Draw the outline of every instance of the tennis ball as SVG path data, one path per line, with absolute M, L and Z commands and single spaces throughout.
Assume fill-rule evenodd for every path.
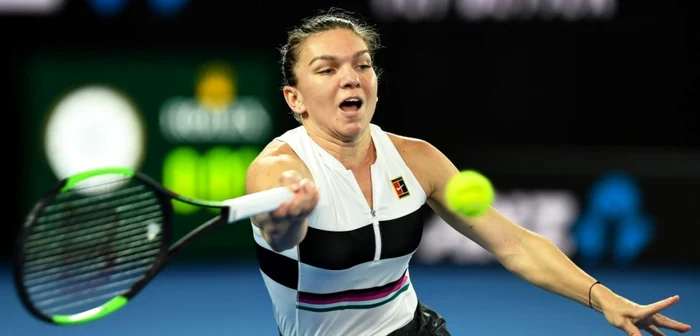
M 453 177 L 449 180 L 445 190 L 445 197 L 448 209 L 456 213 L 469 217 L 477 217 L 483 215 L 489 208 L 494 201 L 495 195 L 492 185 L 488 178 L 477 172 L 472 170 L 461 171 L 461 172 Z

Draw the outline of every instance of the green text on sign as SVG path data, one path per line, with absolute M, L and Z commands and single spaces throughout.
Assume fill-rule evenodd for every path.
M 182 146 L 174 149 L 167 154 L 163 162 L 162 175 L 163 186 L 176 193 L 188 197 L 205 200 L 220 201 L 245 195 L 245 181 L 247 168 L 259 153 L 258 148 L 248 147 L 231 148 L 224 146 L 213 147 L 202 153 L 191 147 Z M 193 214 L 202 208 L 179 202 L 174 200 L 173 204 L 175 212 L 179 214 Z

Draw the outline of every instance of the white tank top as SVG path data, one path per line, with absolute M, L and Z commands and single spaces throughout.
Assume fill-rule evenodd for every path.
M 423 225 L 420 209 L 426 202 L 425 193 L 386 133 L 372 123 L 370 129 L 377 157 L 371 168 L 371 175 L 374 209 L 370 209 L 352 172 L 310 139 L 303 125 L 288 131 L 276 139 L 287 143 L 308 167 L 320 194 L 319 204 L 308 218 L 308 234 L 297 247 L 276 254 L 266 242 L 258 228 L 252 225 L 260 270 L 271 299 L 278 327 L 284 336 L 383 336 L 408 324 L 413 319 L 418 300 L 410 280 L 408 265 L 421 240 Z

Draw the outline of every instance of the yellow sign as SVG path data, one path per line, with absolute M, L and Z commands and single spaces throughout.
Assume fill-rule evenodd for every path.
M 213 112 L 223 112 L 229 105 L 233 103 L 237 95 L 237 89 L 233 69 L 225 63 L 221 62 L 212 62 L 205 65 L 197 83 L 196 92 L 196 97 L 202 105 Z

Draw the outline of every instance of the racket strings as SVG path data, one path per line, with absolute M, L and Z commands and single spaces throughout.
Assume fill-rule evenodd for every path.
M 163 246 L 162 227 L 164 223 L 163 210 L 156 194 L 146 186 L 137 183 L 121 180 L 120 189 L 106 188 L 104 183 L 87 192 L 87 188 L 76 188 L 57 195 L 36 220 L 25 247 L 24 284 L 28 297 L 39 310 L 49 315 L 71 315 L 92 309 L 117 296 L 127 292 L 152 269 Z
M 119 250 L 125 247 L 134 247 L 141 244 L 143 237 L 143 231 L 142 222 L 130 225 L 121 227 L 117 231 L 113 232 L 108 236 L 98 233 L 80 236 L 76 238 L 92 237 L 89 239 L 84 239 L 78 240 L 68 248 L 61 246 L 61 242 L 54 242 L 50 245 L 54 248 L 44 249 L 37 247 L 30 253 L 35 252 L 32 258 L 26 262 L 29 269 L 36 263 L 41 264 L 40 261 L 55 260 L 65 260 L 81 256 L 85 253 L 96 250 L 94 249 L 103 244 L 109 243 L 111 248 Z M 157 220 L 149 222 L 156 225 L 161 225 L 163 221 Z
M 99 275 L 100 269 L 107 266 L 105 262 L 95 264 L 89 264 L 86 266 L 76 267 L 65 269 L 59 267 L 55 267 L 45 271 L 33 273 L 33 276 L 29 277 L 30 276 L 25 277 L 25 283 L 29 286 L 33 286 L 30 290 L 37 290 L 41 289 L 43 285 L 36 285 L 46 282 L 58 280 L 62 277 L 60 273 L 67 271 L 75 272 L 80 275 L 74 276 L 73 279 L 80 279 L 91 276 Z M 140 265 L 153 263 L 156 254 L 151 251 L 146 251 L 148 252 L 135 254 L 134 255 L 116 259 L 113 267 L 110 268 L 113 270 L 121 270 Z M 145 259 L 144 256 L 150 257 Z
M 42 276 L 66 272 L 79 272 L 88 270 L 92 267 L 96 268 L 105 266 L 97 266 L 100 265 L 104 265 L 108 261 L 103 261 L 96 263 L 94 262 L 93 258 L 87 257 L 68 264 L 59 263 L 44 264 L 42 268 L 36 267 L 30 271 L 25 271 L 25 283 L 29 283 L 34 280 Z M 144 245 L 127 251 L 121 251 L 115 254 L 114 263 L 124 262 L 133 260 L 137 258 L 149 258 L 156 255 L 159 251 L 152 246 L 148 245 Z
M 65 285 L 72 280 L 84 275 L 83 273 L 70 273 L 67 271 L 67 267 L 54 267 L 61 271 L 60 274 L 57 278 L 61 280 L 61 284 Z M 113 271 L 118 268 L 112 266 L 116 266 L 120 265 L 113 261 L 105 261 L 105 266 L 98 271 L 101 275 L 106 271 Z M 91 256 L 80 261 L 87 261 L 94 264 L 94 257 L 101 257 L 101 255 L 92 254 Z M 31 293 L 44 287 L 41 285 L 37 285 L 30 288 L 28 288 L 28 292 Z M 158 246 L 149 246 L 153 248 Z M 52 285 L 56 285 L 54 282 Z M 37 281 L 34 282 L 36 285 Z
M 148 266 L 139 268 L 126 272 L 122 272 L 108 276 L 97 277 L 87 281 L 66 286 L 65 284 L 61 287 L 48 291 L 30 294 L 35 306 L 39 308 L 46 313 L 54 313 L 59 312 L 63 315 L 68 315 L 88 310 L 95 307 L 84 307 L 77 311 L 72 312 L 60 311 L 65 308 L 81 306 L 80 302 L 84 303 L 88 303 L 102 300 L 101 304 L 110 299 L 128 292 L 131 287 L 138 281 L 143 278 L 143 274 L 153 267 L 149 264 Z M 115 281 L 129 275 L 135 275 L 123 280 Z M 57 306 L 55 304 L 67 302 L 68 303 Z M 105 292 L 105 290 L 119 289 L 114 291 Z
M 99 231 L 98 226 L 103 230 L 113 229 L 124 222 L 138 220 L 140 216 L 147 216 L 161 213 L 160 204 L 149 202 L 145 202 L 137 204 L 130 205 L 116 211 L 107 212 L 100 214 L 100 216 L 87 221 L 82 220 L 85 218 L 72 218 L 68 221 L 57 221 L 52 223 L 51 227 L 44 227 L 29 239 L 28 246 L 42 244 L 41 239 L 50 238 L 54 240 L 59 240 L 66 236 L 70 237 L 71 235 L 76 236 L 95 231 Z M 116 218 L 117 214 L 119 218 Z
M 69 233 L 55 235 L 41 234 L 39 238 L 33 237 L 26 243 L 27 253 L 33 253 L 37 251 L 42 251 L 46 252 L 45 245 L 55 246 L 59 245 L 62 240 L 72 239 L 78 242 L 84 242 L 94 240 L 94 237 L 99 236 L 104 231 L 116 224 L 112 221 L 96 220 L 86 224 L 87 228 Z M 153 208 L 143 209 L 144 214 L 139 213 L 135 213 L 136 217 L 122 220 L 117 223 L 120 227 L 120 231 L 129 230 L 133 230 L 134 227 L 138 227 L 143 221 L 150 220 L 156 222 L 160 222 L 160 208 L 156 204 Z
M 86 288 L 93 291 L 101 289 L 100 285 L 107 282 L 116 280 L 133 273 L 144 274 L 151 268 L 156 259 L 154 254 L 151 258 L 125 263 L 119 263 L 109 262 L 101 263 L 102 267 L 90 272 L 69 272 L 64 270 L 45 281 L 35 281 L 34 284 L 27 288 L 27 292 L 35 299 L 41 298 L 47 295 L 52 295 L 65 294 L 69 297 L 79 293 L 84 294 L 81 290 Z
M 56 282 L 34 287 L 30 292 L 35 300 L 42 299 L 48 297 L 52 297 L 51 301 L 59 301 L 70 298 L 75 294 L 79 294 L 85 291 L 97 291 L 118 286 L 119 282 L 115 283 L 113 282 L 102 285 L 104 279 L 94 275 L 99 275 L 100 270 L 91 274 L 83 274 L 77 277 L 81 278 L 72 277 L 63 284 L 57 285 Z M 116 280 L 135 275 L 140 275 L 149 269 L 152 265 L 148 265 L 137 268 L 128 267 L 129 271 L 116 272 L 109 280 Z M 69 291 L 70 295 L 64 296 L 55 296 Z M 100 284 L 99 286 L 93 287 L 89 287 L 90 284 Z M 115 271 L 119 268 L 110 268 L 110 271 Z M 130 280 L 119 280 L 121 281 L 128 281 Z
M 119 195 L 116 193 L 111 197 L 121 197 L 112 201 L 92 205 L 86 204 L 77 204 L 69 202 L 60 206 L 53 205 L 45 207 L 42 217 L 37 219 L 38 225 L 35 225 L 34 232 L 39 232 L 52 228 L 55 224 L 60 223 L 69 215 L 74 221 L 82 221 L 86 219 L 91 219 L 98 218 L 105 215 L 108 215 L 114 211 L 116 206 L 126 207 L 118 210 L 127 210 L 138 207 L 147 203 L 157 203 L 145 188 L 132 188 L 135 189 L 142 189 L 140 194 L 124 195 Z M 58 202 L 62 200 L 57 197 L 53 202 Z M 55 209 L 62 212 L 53 212 Z

